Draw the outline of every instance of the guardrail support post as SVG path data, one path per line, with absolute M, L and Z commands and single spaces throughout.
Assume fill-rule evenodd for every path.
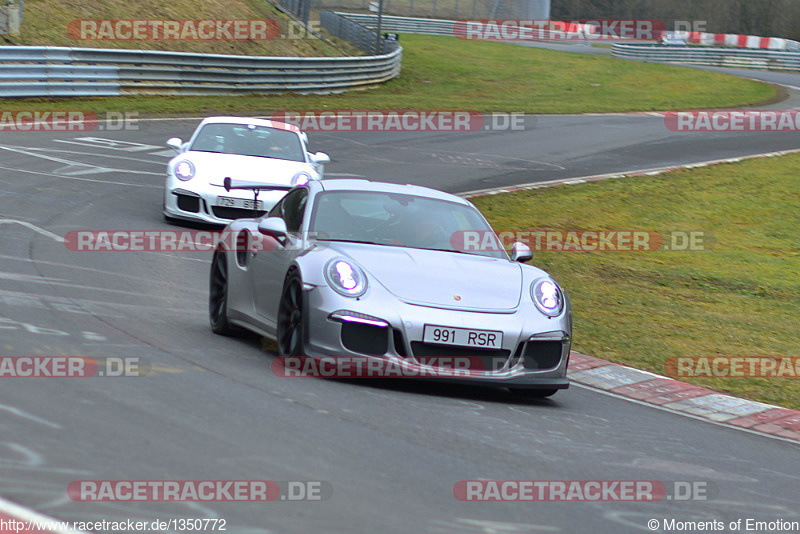
M 21 20 L 21 7 L 13 0 L 6 0 L 6 5 L 0 7 L 0 35 L 4 35 L 8 34 L 13 35 L 19 35 Z
M 379 0 L 377 20 L 376 40 L 375 47 L 375 55 L 379 55 L 382 53 L 381 40 L 382 13 L 383 11 L 383 0 Z

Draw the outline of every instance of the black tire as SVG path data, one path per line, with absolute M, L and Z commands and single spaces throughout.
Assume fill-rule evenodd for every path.
M 228 269 L 226 255 L 223 251 L 215 251 L 212 261 L 210 275 L 209 302 L 209 317 L 212 330 L 216 334 L 229 336 L 236 334 L 238 329 L 234 327 L 229 323 L 227 313 L 228 281 Z
M 542 399 L 550 397 L 554 395 L 559 389 L 554 388 L 550 389 L 515 389 L 510 389 L 511 393 L 521 398 L 534 399 Z
M 293 270 L 287 275 L 284 285 L 279 306 L 277 320 L 277 340 L 279 356 L 305 356 L 305 339 L 306 331 L 303 289 L 302 282 L 297 271 Z

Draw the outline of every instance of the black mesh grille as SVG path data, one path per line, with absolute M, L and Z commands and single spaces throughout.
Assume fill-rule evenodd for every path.
M 364 324 L 349 322 L 343 322 L 341 329 L 341 342 L 344 347 L 353 352 L 368 355 L 384 355 L 388 350 L 389 330 L 385 327 L 380 327 Z
M 526 345 L 523 360 L 523 368 L 539 370 L 556 368 L 560 362 L 563 346 L 561 341 L 529 341 Z
M 469 367 L 473 370 L 495 371 L 501 369 L 507 361 L 511 351 L 500 349 L 479 349 L 466 347 L 448 346 L 429 344 L 417 341 L 413 341 L 411 344 L 413 355 L 418 358 L 431 357 L 447 358 L 450 357 L 465 357 L 476 362 Z M 476 368 L 480 365 L 480 370 Z
M 200 198 L 191 196 L 177 194 L 177 204 L 179 209 L 183 211 L 194 213 L 198 213 L 200 210 Z

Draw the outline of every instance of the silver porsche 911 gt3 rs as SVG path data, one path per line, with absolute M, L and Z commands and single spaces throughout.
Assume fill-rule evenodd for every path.
M 240 326 L 277 341 L 280 356 L 309 356 L 312 360 L 352 357 L 396 363 L 407 369 L 427 370 L 448 358 L 463 357 L 473 364 L 466 375 L 448 375 L 452 380 L 498 385 L 526 395 L 543 398 L 569 386 L 566 374 L 571 341 L 572 317 L 568 296 L 546 272 L 525 264 L 533 255 L 523 243 L 515 243 L 510 257 L 500 245 L 467 252 L 454 244 L 453 236 L 472 231 L 497 238 L 479 211 L 468 200 L 426 188 L 350 179 L 328 179 L 292 189 L 263 218 L 236 220 L 226 227 L 229 237 L 215 251 L 211 267 L 209 307 L 211 327 L 218 334 L 230 334 Z M 243 190 L 258 185 L 237 185 Z
M 294 125 L 269 120 L 241 117 L 210 117 L 203 120 L 187 143 L 176 137 L 167 141 L 167 145 L 176 150 L 177 155 L 168 163 L 163 205 L 163 213 L 166 218 L 224 225 L 237 218 L 264 214 L 292 187 L 310 180 L 322 179 L 323 167 L 330 159 L 324 152 L 307 153 L 307 135 Z M 239 181 L 257 181 L 263 185 L 259 198 L 255 200 L 250 192 L 223 190 L 223 180 L 226 176 Z

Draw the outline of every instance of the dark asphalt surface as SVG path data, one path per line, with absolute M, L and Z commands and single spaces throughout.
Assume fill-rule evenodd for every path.
M 70 252 L 57 238 L 75 229 L 176 230 L 160 217 L 167 137 L 188 137 L 198 120 L 140 122 L 138 131 L 99 131 L 89 134 L 0 132 L 0 342 L 3 356 L 74 356 L 140 358 L 152 366 L 148 376 L 44 379 L 3 378 L 0 382 L 0 496 L 62 519 L 79 521 L 203 517 L 227 519 L 229 532 L 248 534 L 268 532 L 593 533 L 648 532 L 647 520 L 724 521 L 743 519 L 800 520 L 796 496 L 800 475 L 797 445 L 710 424 L 576 387 L 545 401 L 520 401 L 500 391 L 415 383 L 361 383 L 276 377 L 269 369 L 274 357 L 255 336 L 229 340 L 210 333 L 206 310 L 209 253 Z M 628 171 L 800 147 L 797 134 L 686 134 L 667 131 L 660 116 L 529 116 L 526 131 L 455 133 L 311 133 L 311 148 L 334 156 L 327 172 L 426 185 L 455 192 L 602 173 Z M 325 481 L 334 489 L 330 499 L 320 502 L 225 503 L 88 503 L 71 501 L 65 489 L 74 480 L 219 480 Z M 631 480 L 696 481 L 711 487 L 714 500 L 643 502 L 529 503 L 464 503 L 453 497 L 456 482 L 475 479 L 556 480 Z M 125 141 L 116 145 L 97 139 Z

